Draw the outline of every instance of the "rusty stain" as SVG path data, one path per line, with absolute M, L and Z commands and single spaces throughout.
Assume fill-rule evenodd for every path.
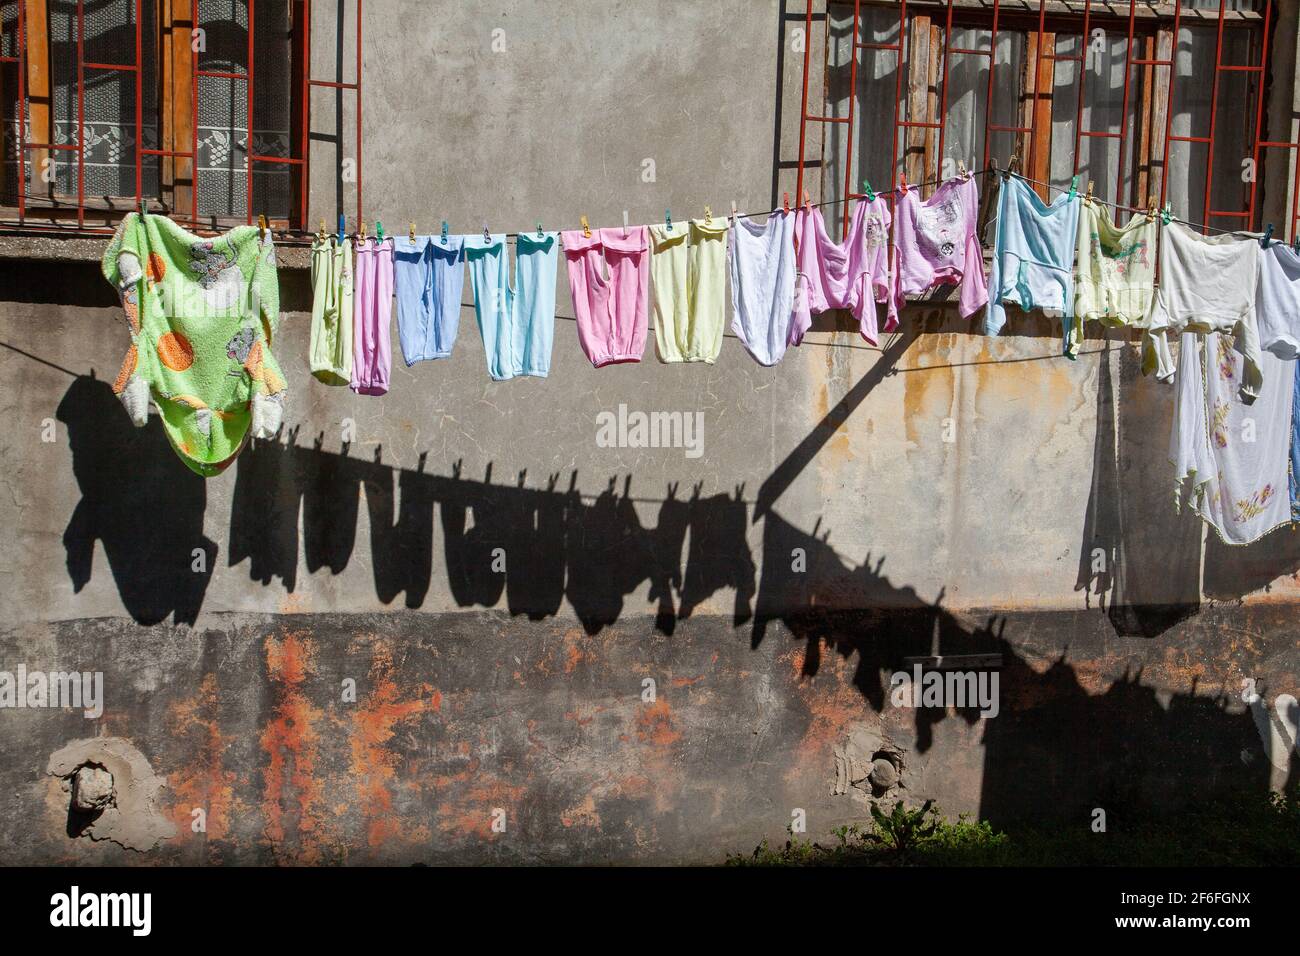
M 312 705 L 302 688 L 310 670 L 314 649 L 312 641 L 298 632 L 288 632 L 281 641 L 269 636 L 265 644 L 267 675 L 277 702 L 260 736 L 260 744 L 268 759 L 263 772 L 263 811 L 265 836 L 277 853 L 284 852 L 304 863 L 323 862 L 324 835 L 320 831 L 318 808 L 323 802 L 323 782 L 317 771 L 320 739 L 317 726 L 322 717 L 322 710 Z M 286 830 L 294 825 L 295 816 L 298 846 L 286 840 Z
M 235 738 L 221 733 L 218 720 L 220 705 L 217 677 L 211 673 L 204 676 L 195 696 L 175 702 L 170 708 L 169 731 L 175 737 L 196 737 L 196 756 L 190 768 L 168 774 L 168 784 L 175 797 L 169 814 L 183 840 L 196 836 L 192 829 L 192 810 L 200 807 L 204 810 L 206 839 L 219 842 L 228 836 L 230 822 L 248 809 L 234 794 L 240 775 L 224 768 L 223 755 Z
M 654 703 L 643 707 L 638 712 L 636 718 L 636 730 L 638 741 L 651 743 L 660 747 L 670 746 L 682 738 L 682 733 L 674 728 L 671 710 L 667 700 L 661 698 Z
M 374 849 L 396 839 L 415 843 L 426 841 L 430 833 L 426 824 L 403 821 L 393 810 L 393 792 L 402 757 L 388 748 L 398 725 L 408 723 L 423 714 L 441 710 L 441 695 L 425 683 L 417 688 L 419 696 L 403 699 L 393 678 L 394 667 L 391 649 L 385 641 L 372 644 L 373 659 L 369 673 L 370 689 L 351 719 L 351 776 L 357 782 L 360 805 L 366 824 L 366 843 Z

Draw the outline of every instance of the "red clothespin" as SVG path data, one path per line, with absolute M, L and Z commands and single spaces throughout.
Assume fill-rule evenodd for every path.
M 807 188 L 803 192 L 803 197 L 806 210 L 810 213 L 812 208 L 811 200 Z
M 790 210 L 789 193 L 785 191 L 783 201 L 783 207 L 784 213 L 789 214 Z
M 905 173 L 900 173 L 900 193 L 906 194 L 909 188 L 906 178 Z

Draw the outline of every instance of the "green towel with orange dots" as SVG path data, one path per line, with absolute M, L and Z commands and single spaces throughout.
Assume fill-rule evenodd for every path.
M 195 236 L 164 216 L 129 213 L 121 223 L 103 256 L 103 275 L 119 290 L 132 342 L 113 388 L 137 426 L 146 424 L 151 401 L 162 418 L 164 430 L 177 455 L 203 478 L 220 474 L 240 452 L 250 436 L 269 439 L 280 429 L 287 384 L 270 348 L 280 320 L 276 257 L 269 230 L 262 239 L 256 226 L 241 226 L 213 239 Z

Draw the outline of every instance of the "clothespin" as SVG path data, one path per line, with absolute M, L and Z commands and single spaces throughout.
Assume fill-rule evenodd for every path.
M 1071 200 L 1075 199 L 1077 195 L 1077 190 L 1078 176 L 1074 175 L 1071 181 L 1071 185 L 1068 198 Z
M 376 237 L 378 242 L 382 243 L 384 239 L 384 235 L 382 222 L 376 219 Z
M 783 201 L 783 210 L 785 214 L 789 214 L 790 210 L 789 193 L 785 191 Z
M 543 238 L 544 234 L 541 221 L 538 221 L 536 225 L 537 225 L 537 234 L 538 238 Z
M 731 208 L 731 224 L 734 225 L 738 217 L 738 210 L 736 200 L 731 200 L 730 204 Z
M 909 187 L 907 182 L 905 173 L 900 173 L 900 181 L 899 192 L 901 196 L 908 192 Z
M 1087 185 L 1086 200 L 1089 204 L 1093 202 L 1093 195 L 1094 183 L 1090 178 Z
M 1268 249 L 1274 231 L 1274 227 L 1272 223 L 1268 223 L 1264 233 L 1260 240 L 1260 244 L 1261 248 Z
M 803 197 L 805 208 L 808 212 L 811 212 L 812 205 L 808 191 L 806 188 L 803 192 Z
M 671 209 L 666 209 L 665 213 L 666 231 L 671 232 L 673 229 L 671 213 Z
M 268 228 L 267 220 L 265 214 L 259 214 L 258 221 L 258 229 L 259 239 L 264 239 Z
M 628 236 L 629 230 L 629 215 L 627 210 L 623 210 L 623 234 L 625 238 Z
M 961 179 L 966 180 L 970 178 L 970 175 L 964 163 L 962 160 L 958 160 L 958 174 Z
M 440 240 L 445 246 L 448 241 L 448 236 L 449 226 L 447 221 L 443 220 L 441 223 L 441 227 Z
M 1300 232 L 1297 232 L 1293 239 L 1292 247 L 1294 252 L 1298 255 L 1300 255 Z
M 712 225 L 712 220 L 711 209 L 707 204 L 704 208 L 705 223 Z
M 414 246 L 416 242 L 416 229 L 415 222 L 412 220 L 409 224 L 408 236 L 411 245 Z
M 482 229 L 482 233 L 483 237 L 485 243 L 491 244 L 492 240 L 487 223 L 483 223 Z
M 346 219 L 345 215 L 341 214 L 338 217 L 338 223 L 337 240 L 341 243 L 345 237 L 346 233 Z
M 366 238 L 366 224 L 363 218 L 359 223 L 359 238 L 361 242 L 364 242 Z
M 1162 221 L 1164 225 L 1168 225 L 1172 221 L 1171 206 L 1171 202 L 1166 202 L 1162 215 Z
M 318 225 L 317 240 L 323 241 L 326 235 L 325 226 L 325 219 L 321 217 Z
M 863 182 L 864 191 L 869 201 L 874 202 L 877 197 L 876 194 L 868 180 L 864 179 Z
M 580 217 L 580 222 L 582 227 L 584 238 L 591 238 L 591 232 L 587 216 L 584 215 Z

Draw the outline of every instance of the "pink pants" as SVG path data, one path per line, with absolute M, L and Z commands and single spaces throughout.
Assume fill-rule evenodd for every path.
M 357 244 L 354 271 L 353 361 L 350 388 L 360 395 L 383 395 L 388 391 L 391 363 L 391 323 L 394 280 L 393 241 L 390 237 L 381 243 L 372 238 Z
M 628 229 L 626 237 L 621 227 L 596 230 L 587 238 L 582 230 L 564 231 L 562 237 L 581 347 L 594 366 L 640 361 L 645 349 L 648 327 L 648 294 L 650 258 L 648 229 L 641 226 Z

